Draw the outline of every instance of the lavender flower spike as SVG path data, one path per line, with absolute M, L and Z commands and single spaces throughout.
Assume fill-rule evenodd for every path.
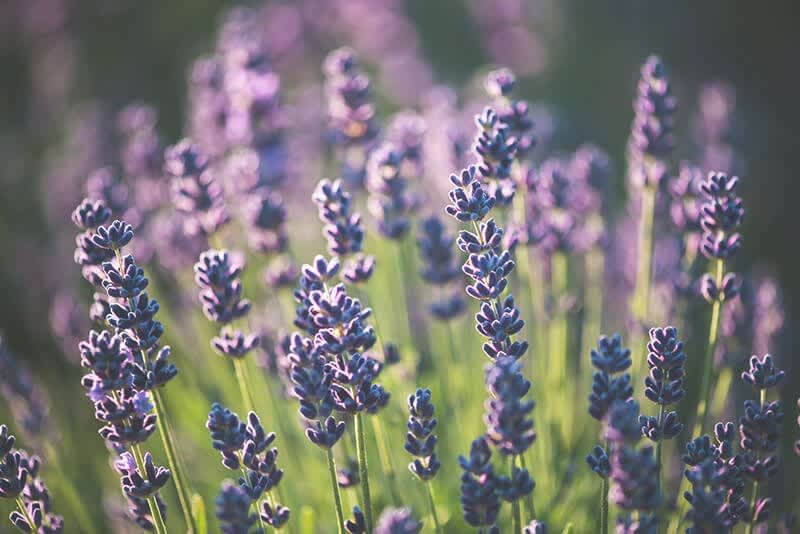
M 64 532 L 64 519 L 54 513 L 48 488 L 39 476 L 41 461 L 38 456 L 32 456 L 23 450 L 14 448 L 16 438 L 10 434 L 6 425 L 0 425 L 0 499 L 16 500 L 17 509 L 11 512 L 9 519 L 13 525 L 23 532 L 34 532 L 44 534 L 58 534 Z
M 441 465 L 435 453 L 437 438 L 433 433 L 438 421 L 434 416 L 434 406 L 431 401 L 431 391 L 427 389 L 418 389 L 415 393 L 408 398 L 409 416 L 405 448 L 407 452 L 417 458 L 409 464 L 409 468 L 422 482 L 428 482 L 436 475 Z

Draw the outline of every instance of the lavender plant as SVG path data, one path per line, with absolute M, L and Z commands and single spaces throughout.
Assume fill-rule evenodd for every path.
M 45 534 L 56 534 L 64 531 L 64 522 L 62 517 L 54 513 L 47 487 L 39 476 L 41 461 L 39 457 L 29 455 L 26 451 L 14 448 L 16 438 L 10 434 L 7 426 L 3 424 L 0 428 L 0 499 L 14 499 L 17 507 L 9 516 L 10 522 L 22 532 L 35 532 Z
M 83 388 L 69 387 L 70 362 L 23 366 L 0 340 L 0 414 L 13 424 L 30 456 L 0 427 L 0 489 L 15 525 L 24 531 L 261 532 L 280 529 L 307 532 L 547 532 L 677 532 L 791 531 L 797 495 L 779 486 L 796 466 L 780 445 L 790 443 L 777 397 L 794 399 L 789 361 L 767 356 L 745 361 L 748 354 L 779 354 L 783 320 L 780 287 L 758 267 L 732 274 L 744 210 L 736 177 L 747 154 L 735 147 L 733 89 L 721 83 L 703 86 L 689 139 L 663 61 L 652 55 L 641 69 L 627 151 L 627 206 L 618 200 L 614 157 L 584 139 L 571 112 L 524 99 L 546 58 L 521 1 L 470 1 L 465 13 L 478 27 L 476 42 L 493 58 L 515 68 L 498 67 L 463 87 L 435 86 L 453 73 L 437 72 L 420 57 L 421 41 L 403 2 L 392 0 L 299 0 L 234 8 L 223 16 L 212 48 L 189 67 L 184 128 L 176 142 L 162 131 L 154 105 L 135 102 L 114 115 L 98 104 L 96 114 L 64 132 L 72 158 L 45 163 L 49 231 L 40 265 L 28 266 L 36 228 L 19 233 L 27 243 L 12 255 L 26 273 L 24 290 L 47 300 L 52 292 L 50 324 L 62 347 L 80 343 Z M 97 466 L 107 458 L 85 444 L 84 420 L 62 421 L 83 393 L 92 401 L 125 501 L 113 499 Z M 74 259 L 93 291 L 84 291 L 65 273 L 62 223 L 81 190 L 88 196 L 70 216 L 80 229 Z M 24 329 L 4 328 L 15 339 L 44 325 L 35 300 L 14 305 L 13 316 Z M 208 453 L 208 434 L 232 480 L 221 481 Z M 23 352 L 49 357 L 38 338 Z M 754 387 L 758 399 L 743 401 L 742 385 Z M 460 316 L 474 300 L 472 329 Z M 683 423 L 694 423 L 693 438 L 684 444 Z M 238 414 L 221 406 L 241 397 Z M 146 446 L 157 431 L 164 448 Z
M 215 403 L 209 413 L 206 425 L 211 435 L 212 446 L 221 453 L 223 466 L 233 471 L 241 471 L 241 476 L 238 481 L 238 487 L 244 490 L 244 494 L 250 501 L 241 517 L 249 518 L 249 510 L 253 505 L 257 510 L 259 524 L 262 530 L 268 525 L 277 530 L 284 526 L 289 520 L 290 510 L 273 499 L 278 486 L 283 477 L 283 471 L 276 466 L 278 452 L 277 448 L 266 449 L 275 441 L 275 434 L 266 432 L 255 412 L 249 412 L 246 424 L 240 420 L 236 414 Z M 233 512 L 239 508 L 239 504 L 244 498 L 240 496 L 241 492 L 223 489 L 220 501 L 227 501 Z M 218 509 L 218 518 L 223 522 L 236 522 L 227 518 L 227 514 L 220 514 Z M 263 495 L 264 501 L 259 502 Z
M 171 347 L 159 345 L 164 328 L 155 318 L 160 305 L 145 292 L 149 282 L 131 254 L 123 257 L 122 250 L 134 238 L 131 224 L 116 219 L 106 227 L 101 224 L 110 218 L 110 213 L 103 203 L 84 201 L 73 214 L 73 222 L 85 231 L 77 238 L 76 262 L 84 266 L 84 276 L 98 286 L 102 286 L 108 297 L 108 313 L 105 317 L 105 323 L 116 330 L 113 334 L 106 330 L 90 332 L 89 338 L 80 344 L 81 365 L 90 371 L 82 378 L 82 383 L 94 405 L 96 418 L 105 424 L 99 433 L 119 455 L 125 455 L 124 470 L 116 465 L 122 476 L 124 494 L 131 500 L 146 498 L 149 502 L 150 519 L 136 517 L 137 521 L 152 523 L 157 533 L 165 530 L 157 492 L 166 482 L 172 471 L 186 524 L 191 528 L 195 521 L 189 508 L 190 492 L 178 458 L 170 425 L 167 421 L 160 389 L 177 375 L 177 368 L 169 360 Z M 157 425 L 171 469 L 160 471 L 156 480 L 149 480 L 153 466 L 138 446 L 155 431 Z M 135 514 L 143 508 L 134 501 L 130 510 Z

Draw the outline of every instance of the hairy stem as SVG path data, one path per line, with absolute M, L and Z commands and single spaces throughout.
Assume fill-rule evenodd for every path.
M 659 404 L 658 420 L 657 422 L 659 434 L 659 438 L 656 443 L 656 484 L 657 490 L 662 499 L 661 507 L 663 507 L 663 497 L 664 493 L 661 486 L 662 480 L 662 449 L 664 437 L 662 428 L 664 412 L 664 404 Z M 660 518 L 656 516 L 656 534 L 660 533 Z
M 24 516 L 29 525 L 30 525 L 31 529 L 35 529 L 35 524 L 27 509 L 24 502 L 20 496 L 16 496 L 16 503 L 19 510 Z
M 367 531 L 371 533 L 373 524 L 372 517 L 372 506 L 369 482 L 368 467 L 364 422 L 365 413 L 358 413 L 354 416 L 356 436 L 357 457 L 359 466 L 359 475 L 363 496 L 364 513 L 366 521 Z
M 178 463 L 174 440 L 169 423 L 166 417 L 165 407 L 158 387 L 151 389 L 158 430 L 167 457 L 168 463 L 177 492 L 179 498 L 179 502 L 186 524 L 193 533 L 198 531 L 191 509 L 191 502 L 189 490 L 185 482 L 186 478 L 182 466 Z M 115 249 L 115 253 L 118 269 L 123 272 L 123 261 L 120 249 Z M 141 363 L 147 368 L 148 358 L 146 350 L 140 350 Z M 159 519 L 164 523 L 154 499 L 150 510 L 155 506 Z M 127 299 L 129 309 L 136 309 L 132 298 Z
M 530 520 L 537 518 L 534 504 L 533 492 L 531 492 L 526 496 L 525 501 L 528 515 Z M 527 470 L 526 459 L 524 453 L 519 455 L 520 468 Z
M 344 525 L 345 522 L 344 517 L 341 497 L 339 489 L 335 464 L 332 448 L 326 449 L 328 467 L 334 500 L 337 518 L 337 530 L 339 534 L 345 534 Z
M 521 513 L 519 499 L 512 500 L 512 532 L 521 532 Z M 510 479 L 513 478 L 514 468 L 516 464 L 517 455 L 511 455 L 509 465 L 510 465 L 509 474 Z
M 640 220 L 638 242 L 638 259 L 634 306 L 636 318 L 643 321 L 647 319 L 649 312 L 654 237 L 653 233 L 655 212 L 655 202 L 656 190 L 651 187 L 646 187 L 642 190 Z
M 389 446 L 380 417 L 376 416 L 370 417 L 376 437 L 379 458 L 382 466 L 383 471 L 386 477 L 388 486 L 392 501 L 395 506 L 399 506 L 401 502 L 396 485 L 396 475 L 391 460 L 391 454 L 389 450 Z
M 442 530 L 437 513 L 436 509 L 435 500 L 433 494 L 433 490 L 430 481 L 425 483 L 426 489 L 427 494 L 432 517 L 434 524 L 434 530 L 436 534 L 441 534 Z
M 157 424 L 162 443 L 166 453 L 168 463 L 176 488 L 183 515 L 187 525 L 191 528 L 192 532 L 199 532 L 194 517 L 191 511 L 191 496 L 184 468 L 177 454 L 175 446 L 175 441 L 171 426 L 167 418 L 160 390 L 155 387 L 152 391 Z
M 243 358 L 233 358 L 234 365 L 237 381 L 245 408 L 248 413 L 254 410 L 254 401 L 247 380 L 246 370 L 244 368 L 244 363 Z
M 603 477 L 601 487 L 600 514 L 600 519 L 601 527 L 600 534 L 608 534 L 609 522 L 609 502 L 608 498 L 609 488 L 609 481 L 607 477 Z M 609 441 L 605 440 L 605 448 L 606 454 L 610 454 L 609 447 Z
M 710 401 L 711 387 L 713 380 L 713 362 L 718 340 L 721 312 L 721 300 L 715 300 L 712 306 L 712 310 L 710 322 L 707 349 L 705 356 L 703 374 L 701 380 L 701 386 L 699 392 L 700 397 L 693 435 L 701 435 L 705 430 L 705 422 Z M 724 264 L 723 260 L 717 259 L 716 263 L 715 282 L 719 288 L 724 274 Z

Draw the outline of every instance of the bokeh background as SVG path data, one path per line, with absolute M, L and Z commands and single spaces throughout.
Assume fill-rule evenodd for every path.
M 381 89 L 397 96 L 391 106 L 419 104 L 416 83 L 468 86 L 491 64 L 508 64 L 520 74 L 523 97 L 550 105 L 559 124 L 553 143 L 569 147 L 588 139 L 607 150 L 616 164 L 619 190 L 624 191 L 624 155 L 632 114 L 631 103 L 640 64 L 651 53 L 659 53 L 671 70 L 680 111 L 677 126 L 680 155 L 690 156 L 692 121 L 702 84 L 720 79 L 736 89 L 736 128 L 733 142 L 741 158 L 742 192 L 746 208 L 745 243 L 738 267 L 744 271 L 755 264 L 773 274 L 782 286 L 787 332 L 794 330 L 800 299 L 797 209 L 800 192 L 796 163 L 800 147 L 797 51 L 800 44 L 795 1 L 757 2 L 743 0 L 691 1 L 465 0 L 414 0 L 387 2 L 406 18 L 400 37 L 429 67 L 428 71 L 380 43 L 388 34 L 370 24 L 368 2 L 353 2 L 340 31 L 302 42 L 304 57 L 292 56 L 292 35 L 287 37 L 277 71 L 295 73 L 296 62 L 311 59 L 314 68 L 329 49 L 350 43 L 364 56 Z M 64 357 L 65 343 L 50 327 L 59 281 L 78 276 L 72 266 L 69 222 L 56 219 L 61 206 L 73 206 L 82 190 L 73 186 L 95 167 L 109 164 L 106 132 L 113 131 L 114 113 L 130 102 L 143 101 L 156 107 L 160 134 L 169 143 L 179 138 L 184 127 L 188 68 L 194 58 L 213 49 L 220 16 L 236 3 L 207 0 L 5 0 L 0 3 L 0 311 L 0 327 L 14 352 L 27 362 L 46 386 L 57 410 L 75 425 L 65 446 L 74 460 L 69 472 L 79 475 L 84 461 L 103 450 L 85 401 L 75 392 L 80 371 Z M 313 6 L 343 3 L 319 1 L 274 3 L 277 33 L 323 24 Z M 794 347 L 787 341 L 783 361 L 793 377 L 785 390 L 799 390 L 800 365 L 792 364 Z M 300 87 L 312 84 L 314 73 L 303 69 L 295 80 L 289 73 L 286 85 Z M 790 458 L 782 480 L 798 472 L 797 459 Z M 787 416 L 794 419 L 793 403 L 786 399 Z M 64 253 L 66 261 L 52 262 L 53 253 Z M 96 489 L 86 486 L 87 498 L 98 497 Z M 306 177 L 311 185 L 319 176 Z

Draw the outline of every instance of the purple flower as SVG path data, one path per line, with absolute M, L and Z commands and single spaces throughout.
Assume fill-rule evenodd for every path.
M 130 242 L 134 235 L 132 226 L 124 221 L 114 220 L 109 226 L 99 226 L 92 238 L 92 242 L 98 247 L 116 251 L 122 248 Z
M 508 125 L 499 120 L 496 111 L 491 108 L 485 108 L 482 114 L 476 115 L 475 122 L 478 127 L 478 132 L 473 143 L 473 151 L 479 159 L 478 168 L 479 173 L 489 184 L 489 194 L 501 205 L 510 205 L 515 191 L 515 185 L 511 178 L 511 166 L 516 154 L 518 144 Z
M 764 390 L 775 387 L 781 383 L 785 375 L 784 371 L 777 369 L 771 356 L 768 354 L 760 358 L 754 355 L 749 359 L 749 369 L 742 373 L 741 377 L 744 382 L 750 385 L 757 390 Z
M 137 467 L 132 455 L 126 451 L 115 464 L 115 466 L 122 476 L 121 481 L 122 487 L 125 494 L 132 497 L 145 498 L 152 496 L 160 490 L 166 483 L 170 476 L 170 472 L 167 468 L 154 465 L 152 456 L 149 452 L 144 455 L 144 472 L 141 472 Z
M 449 194 L 451 202 L 445 209 L 448 214 L 461 222 L 481 221 L 495 205 L 496 199 L 485 191 L 476 176 L 477 168 L 473 165 L 461 171 L 460 175 L 451 174 L 450 180 L 455 187 Z
M 242 285 L 239 278 L 242 268 L 241 264 L 234 260 L 228 251 L 211 249 L 202 253 L 194 267 L 195 273 L 195 280 L 200 288 L 200 299 L 203 306 L 203 311 L 210 320 L 225 324 L 243 316 L 249 311 L 250 305 L 249 301 L 242 298 Z
M 220 523 L 220 530 L 225 534 L 237 534 L 248 533 L 258 520 L 257 514 L 250 512 L 252 500 L 245 490 L 239 485 L 227 481 L 224 482 L 221 490 L 216 500 L 216 516 Z
M 422 523 L 415 519 L 410 509 L 406 508 L 387 508 L 382 512 L 374 529 L 374 534 L 416 534 L 422 531 Z
M 486 369 L 486 384 L 492 397 L 486 401 L 485 421 L 487 426 L 487 438 L 503 455 L 522 455 L 535 440 L 536 434 L 533 429 L 533 420 L 529 418 L 534 406 L 533 400 L 523 400 L 530 389 L 531 383 L 522 376 L 519 365 L 514 358 L 500 357 Z
M 190 225 L 187 229 L 189 234 L 211 235 L 230 220 L 225 207 L 222 188 L 214 179 L 213 171 L 209 168 L 208 159 L 190 139 L 183 139 L 166 150 L 164 167 L 167 174 L 172 177 L 172 194 L 175 207 L 189 216 Z
M 651 328 L 650 333 L 649 352 L 647 360 L 650 371 L 645 380 L 645 396 L 654 403 L 664 407 L 677 402 L 686 394 L 683 388 L 683 378 L 685 374 L 685 364 L 686 356 L 683 350 L 683 343 L 677 339 L 677 331 L 673 326 L 663 328 Z M 659 441 L 663 437 L 669 439 L 673 438 L 683 429 L 683 425 L 679 423 L 675 412 L 667 412 L 661 422 L 655 418 L 642 415 L 640 419 L 643 433 L 654 441 Z
M 472 526 L 477 527 L 491 526 L 496 522 L 500 508 L 500 501 L 498 491 L 498 483 L 491 460 L 491 450 L 486 440 L 482 437 L 472 442 L 469 458 L 461 456 L 459 460 L 463 473 L 461 477 L 461 505 L 465 521 Z
M 641 75 L 637 88 L 637 94 L 634 104 L 634 116 L 628 149 L 629 171 L 629 179 L 633 185 L 655 187 L 662 181 L 665 175 L 662 160 L 671 153 L 674 145 L 673 130 L 677 102 L 671 91 L 671 85 L 664 65 L 657 56 L 650 56 L 641 69 Z
M 741 198 L 737 197 L 736 188 L 739 179 L 723 173 L 715 173 L 711 172 L 705 181 L 700 184 L 700 190 L 705 202 L 701 207 L 700 223 L 703 233 L 701 251 L 710 259 L 727 260 L 737 252 L 740 246 L 741 236 L 737 231 L 744 217 L 744 210 Z
M 75 209 L 72 214 L 72 220 L 75 225 L 84 230 L 94 230 L 99 226 L 106 223 L 111 216 L 111 212 L 102 201 L 97 200 L 93 201 L 85 198 Z
M 403 239 L 410 227 L 409 213 L 413 207 L 407 191 L 407 180 L 401 173 L 401 166 L 404 156 L 403 152 L 393 144 L 387 142 L 374 149 L 370 155 L 367 165 L 366 186 L 370 194 L 369 209 L 378 222 L 378 229 L 381 234 L 390 239 L 396 240 Z
M 409 464 L 409 468 L 418 478 L 424 482 L 431 480 L 437 473 L 440 467 L 440 463 L 435 453 L 435 446 L 438 438 L 433 433 L 438 421 L 434 416 L 434 406 L 431 400 L 431 391 L 427 389 L 417 389 L 415 393 L 408 398 L 409 413 L 408 430 L 404 447 L 409 454 L 418 457 Z

